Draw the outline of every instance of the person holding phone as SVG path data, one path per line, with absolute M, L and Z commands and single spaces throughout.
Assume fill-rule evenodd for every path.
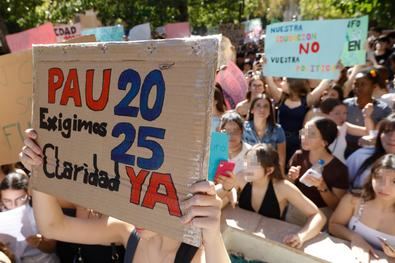
M 217 195 L 214 184 L 207 181 L 194 183 L 189 189 L 193 196 L 181 204 L 187 212 L 180 219 L 180 223 L 194 226 L 202 229 L 203 246 L 199 249 L 147 230 L 143 230 L 137 233 L 135 226 L 108 216 L 103 216 L 95 220 L 84 218 L 73 218 L 64 215 L 58 202 L 55 197 L 38 191 L 33 190 L 33 206 L 38 227 L 45 236 L 56 240 L 86 244 L 123 244 L 126 249 L 124 262 L 202 262 L 215 263 L 230 262 L 220 231 L 220 209 L 222 202 Z M 31 170 L 33 166 L 42 165 L 43 150 L 36 142 L 38 135 L 31 129 L 26 131 L 27 135 L 23 149 L 19 156 L 26 169 Z
M 284 237 L 283 242 L 292 247 L 298 248 L 302 247 L 303 243 L 319 234 L 326 221 L 325 217 L 314 204 L 308 198 L 303 195 L 297 187 L 283 177 L 280 167 L 278 154 L 272 146 L 267 144 L 257 144 L 248 151 L 245 157 L 245 168 L 238 176 L 224 177 L 223 182 L 224 187 L 229 188 L 235 187 L 240 190 L 239 203 L 240 208 L 255 212 L 267 217 L 282 220 L 284 219 L 284 212 L 288 204 L 291 204 L 301 211 L 307 218 L 306 222 L 299 232 Z
M 355 257 L 360 262 L 369 262 L 371 257 L 377 258 L 378 256 L 373 249 L 381 249 L 388 257 L 395 258 L 395 250 L 392 249 L 395 245 L 395 154 L 386 154 L 376 161 L 372 167 L 370 176 L 364 186 L 361 197 L 350 194 L 345 195 L 334 212 L 329 222 L 329 230 L 332 235 L 350 241 L 352 251 Z

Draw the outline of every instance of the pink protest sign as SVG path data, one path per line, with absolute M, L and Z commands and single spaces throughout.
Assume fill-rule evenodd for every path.
M 184 22 L 180 23 L 175 23 L 167 24 L 163 27 L 165 28 L 166 38 L 179 38 L 188 37 L 191 35 L 190 30 L 190 26 L 188 22 Z
M 56 43 L 56 37 L 52 23 L 47 23 L 35 28 L 34 28 L 21 32 L 13 34 L 7 35 L 6 39 L 11 52 L 15 52 L 31 48 L 33 44 L 47 44 Z
M 230 107 L 234 108 L 236 104 L 243 100 L 244 100 L 246 92 L 247 92 L 248 86 L 243 73 L 237 66 L 233 61 L 229 61 L 226 68 L 219 71 L 216 77 L 215 81 L 220 84 L 223 89 L 225 97 Z

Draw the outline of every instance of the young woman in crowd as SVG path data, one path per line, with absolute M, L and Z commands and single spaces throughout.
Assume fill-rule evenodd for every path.
M 156 262 L 160 261 L 173 262 L 229 262 L 229 258 L 221 236 L 220 227 L 220 207 L 222 202 L 216 194 L 214 185 L 206 181 L 196 183 L 191 186 L 190 192 L 195 195 L 181 204 L 187 212 L 181 219 L 181 223 L 202 228 L 203 240 L 204 247 L 199 249 L 146 230 L 137 233 L 135 227 L 130 224 L 111 217 L 103 216 L 96 220 L 69 217 L 64 215 L 56 198 L 41 192 L 33 191 L 33 204 L 35 208 L 35 216 L 40 230 L 47 236 L 54 239 L 70 242 L 90 244 L 104 244 L 117 243 L 122 244 L 126 247 L 125 262 Z M 37 134 L 32 130 L 28 130 L 24 148 L 20 155 L 21 160 L 27 169 L 31 170 L 32 166 L 42 164 L 42 149 L 36 144 Z
M 244 124 L 244 128 L 243 141 L 251 145 L 262 143 L 270 144 L 279 152 L 281 170 L 284 171 L 285 165 L 286 144 L 285 139 L 285 135 L 284 131 L 279 124 L 275 123 L 275 115 L 271 100 L 264 94 L 259 94 L 256 98 L 252 100 L 248 115 L 248 119 Z
M 371 166 L 374 162 L 385 154 L 390 153 L 395 154 L 395 114 L 391 114 L 379 123 L 378 133 L 377 136 L 376 143 L 374 148 L 362 148 L 353 153 L 346 161 L 347 167 L 348 167 L 350 187 L 353 192 L 359 192 L 362 188 L 364 184 L 370 173 Z
M 362 109 L 369 103 L 373 103 L 373 112 L 371 116 L 375 124 L 376 124 L 391 113 L 391 110 L 387 104 L 379 100 L 372 99 L 373 91 L 378 84 L 379 78 L 377 70 L 373 68 L 368 68 L 356 74 L 355 78 L 354 87 L 354 91 L 355 97 L 344 100 L 344 102 L 347 106 L 347 122 L 360 126 L 364 126 L 364 119 Z M 358 141 L 361 137 L 355 136 L 347 135 L 347 143 L 346 158 L 353 152 L 359 148 Z
M 222 89 L 220 85 L 216 84 L 214 88 L 214 96 L 212 108 L 211 127 L 211 132 L 215 132 L 218 128 L 220 123 L 221 117 L 225 112 L 226 110 L 226 106 L 224 97 Z
M 222 116 L 220 126 L 220 131 L 229 134 L 229 161 L 236 163 L 234 168 L 233 173 L 237 174 L 243 170 L 244 158 L 245 154 L 252 146 L 242 141 L 244 131 L 243 130 L 243 120 L 241 116 L 235 111 L 228 111 Z M 225 190 L 230 190 L 229 188 Z M 221 177 L 218 179 L 221 180 Z
M 18 169 L 16 171 L 8 173 L 0 184 L 0 192 L 2 208 L 3 211 L 11 210 L 29 204 L 28 184 L 29 178 L 22 170 Z M 59 261 L 54 253 L 56 246 L 56 241 L 48 239 L 37 233 L 37 234 L 27 237 L 26 240 L 28 246 L 21 257 L 23 258 L 23 262 L 32 262 L 54 263 Z M 35 222 L 31 222 L 29 223 L 35 226 Z M 42 211 L 42 213 L 47 213 L 46 211 Z
M 395 206 L 395 154 L 386 154 L 376 161 L 372 167 L 371 173 L 363 189 L 362 196 L 358 197 L 351 194 L 345 195 L 330 219 L 329 226 L 330 233 L 337 237 L 350 241 L 353 253 L 358 262 L 369 262 L 370 257 L 378 257 L 373 249 L 382 249 L 387 256 L 391 258 L 395 258 L 395 251 L 386 244 L 395 246 Z M 387 244 L 380 239 L 383 238 L 387 240 Z
M 345 159 L 344 155 L 347 144 L 346 139 L 346 134 L 349 134 L 357 136 L 363 136 L 368 135 L 370 131 L 374 130 L 374 124 L 371 118 L 371 114 L 373 110 L 373 104 L 370 103 L 366 105 L 364 109 L 363 108 L 365 126 L 360 126 L 352 124 L 346 121 L 347 117 L 347 107 L 339 99 L 329 98 L 321 102 L 320 107 L 320 112 L 328 117 L 335 122 L 338 128 L 338 135 L 334 142 L 329 146 L 329 148 L 333 155 L 344 163 L 345 163 Z
M 304 242 L 318 235 L 320 231 L 325 224 L 326 218 L 311 201 L 307 198 L 290 182 L 284 179 L 279 163 L 279 157 L 275 149 L 270 144 L 257 144 L 248 151 L 245 157 L 246 166 L 245 170 L 236 176 L 232 173 L 230 177 L 224 177 L 223 182 L 223 187 L 229 189 L 236 187 L 241 191 L 239 199 L 239 207 L 251 211 L 256 212 L 264 216 L 281 220 L 284 220 L 284 212 L 288 204 L 291 204 L 301 211 L 307 218 L 302 229 L 297 233 L 284 237 L 283 242 L 290 246 L 298 248 L 302 246 Z
M 320 85 L 310 92 L 307 86 L 307 81 L 303 79 L 293 79 L 289 78 L 287 79 L 288 87 L 288 93 L 286 93 L 279 87 L 275 83 L 272 77 L 266 77 L 266 81 L 268 85 L 268 91 L 274 100 L 278 105 L 278 121 L 285 132 L 286 138 L 286 160 L 287 162 L 296 150 L 300 148 L 300 144 L 299 131 L 303 126 L 305 116 L 308 111 L 308 108 L 315 104 L 319 99 L 324 91 L 328 88 L 329 82 L 328 80 L 321 81 Z
M 306 196 L 318 206 L 328 217 L 336 207 L 341 198 L 346 192 L 348 188 L 348 178 L 347 167 L 338 159 L 332 155 L 329 149 L 329 145 L 336 139 L 338 131 L 335 123 L 331 119 L 320 117 L 316 117 L 306 123 L 305 127 L 300 132 L 302 144 L 302 149 L 295 152 L 290 162 L 290 168 L 288 174 L 289 177 L 302 192 Z M 299 181 L 300 177 L 310 168 L 319 162 L 320 159 L 324 161 L 322 173 L 322 178 L 316 178 L 310 175 L 305 180 L 313 187 L 309 187 Z M 293 212 L 289 211 L 287 216 L 287 220 L 293 223 L 300 224 L 304 217 L 291 208 Z
M 259 94 L 261 94 L 265 92 L 265 88 L 264 84 L 265 84 L 264 80 L 258 75 L 255 74 L 251 79 L 248 84 L 248 91 L 246 95 L 246 99 L 238 103 L 236 107 L 236 111 L 244 118 L 242 119 L 247 119 L 248 110 L 249 110 L 252 100 L 256 98 Z

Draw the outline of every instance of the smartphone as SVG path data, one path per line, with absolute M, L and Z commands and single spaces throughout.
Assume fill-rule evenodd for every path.
M 391 251 L 395 252 L 395 247 L 388 243 L 387 239 L 383 238 L 384 237 L 377 236 L 378 239 L 382 242 L 388 247 L 392 250 Z
M 221 160 L 219 164 L 216 171 L 215 175 L 215 179 L 220 175 L 229 177 L 227 173 L 228 171 L 232 172 L 235 166 L 235 164 L 236 163 L 227 161 Z

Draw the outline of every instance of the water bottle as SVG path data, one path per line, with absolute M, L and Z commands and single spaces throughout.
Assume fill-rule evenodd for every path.
M 313 176 L 313 177 L 318 179 L 322 177 L 323 167 L 325 163 L 325 161 L 321 159 L 319 159 L 317 163 L 316 163 L 310 168 L 300 177 L 299 181 L 309 187 L 313 186 L 312 185 L 306 181 L 307 176 Z

